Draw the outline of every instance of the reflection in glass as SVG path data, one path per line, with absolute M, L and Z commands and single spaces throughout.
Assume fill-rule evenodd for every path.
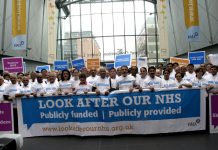
M 70 6 L 71 10 L 71 14 L 68 18 L 64 19 L 59 18 L 59 22 L 61 19 L 61 24 L 59 24 L 58 41 L 57 48 L 57 58 L 71 60 L 79 57 L 83 57 L 88 58 L 97 57 L 101 58 L 101 61 L 114 61 L 115 55 L 123 53 L 131 53 L 134 60 L 137 57 L 142 57 L 147 56 L 153 58 L 157 50 L 156 44 L 155 25 L 154 16 L 156 15 L 154 12 L 154 5 L 149 2 L 141 0 L 131 1 L 109 0 L 88 0 L 86 1 L 82 1 L 78 3 L 75 3 Z M 71 31 L 70 26 L 69 17 L 71 17 Z

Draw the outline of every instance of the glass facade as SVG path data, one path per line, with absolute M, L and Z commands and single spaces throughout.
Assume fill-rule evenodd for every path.
M 79 57 L 90 58 L 100 58 L 101 62 L 113 61 L 116 54 L 131 53 L 133 59 L 146 56 L 154 58 L 152 54 L 156 54 L 158 42 L 156 36 L 158 36 L 157 32 L 157 28 L 155 28 L 155 17 L 156 13 L 154 4 L 150 2 L 142 0 L 118 0 L 85 0 L 74 3 L 67 6 L 71 14 L 65 20 L 63 11 L 59 11 L 58 23 L 57 52 L 57 58 L 70 61 Z

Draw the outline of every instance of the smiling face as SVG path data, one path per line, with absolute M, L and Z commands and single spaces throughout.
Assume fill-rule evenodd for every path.
M 177 73 L 175 76 L 176 79 L 179 83 L 182 79 L 182 77 L 181 73 Z

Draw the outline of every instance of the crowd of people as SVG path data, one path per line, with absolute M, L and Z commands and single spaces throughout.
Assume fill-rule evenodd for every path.
M 218 67 L 209 63 L 207 64 L 201 64 L 198 68 L 194 68 L 194 64 L 190 64 L 180 67 L 178 63 L 168 63 L 165 67 L 161 64 L 157 67 L 151 66 L 147 68 L 142 66 L 139 70 L 135 65 L 129 68 L 126 65 L 119 68 L 113 68 L 107 69 L 103 67 L 99 68 L 100 69 L 93 68 L 89 70 L 85 67 L 80 70 L 73 68 L 68 70 L 56 71 L 48 71 L 42 68 L 41 72 L 21 73 L 16 74 L 5 72 L 0 77 L 0 103 L 7 101 L 12 101 L 14 108 L 13 114 L 14 118 L 14 125 L 15 133 L 18 133 L 18 125 L 16 103 L 16 97 L 35 97 L 50 96 L 61 95 L 86 94 L 90 92 L 95 93 L 98 95 L 106 95 L 115 90 L 123 90 L 131 92 L 135 91 L 137 92 L 141 92 L 145 89 L 152 91 L 163 89 L 170 89 L 199 87 L 204 89 L 209 93 L 218 94 Z
M 209 63 L 207 64 L 202 64 L 197 68 L 195 69 L 193 64 L 189 64 L 185 66 L 180 67 L 178 63 L 168 63 L 165 68 L 161 63 L 157 68 L 153 66 L 148 67 L 148 69 L 142 66 L 139 70 L 135 65 L 129 68 L 127 66 L 123 66 L 119 68 L 113 68 L 107 69 L 103 67 L 99 68 L 100 69 L 93 68 L 89 70 L 87 68 L 83 68 L 79 70 L 72 68 L 68 70 L 58 71 L 48 71 L 44 69 L 39 72 L 24 73 L 10 74 L 4 71 L 3 76 L 0 76 L 0 101 L 8 100 L 12 100 L 18 97 L 27 96 L 25 97 L 35 96 L 33 97 L 46 96 L 64 95 L 79 94 L 86 94 L 89 92 L 94 92 L 99 95 L 108 95 L 111 91 L 118 90 L 128 90 L 131 92 L 134 90 L 138 90 L 140 92 L 144 89 L 148 89 L 152 91 L 162 88 L 168 89 L 177 88 L 185 88 L 200 87 L 204 88 L 209 92 L 218 93 L 218 66 L 213 65 Z

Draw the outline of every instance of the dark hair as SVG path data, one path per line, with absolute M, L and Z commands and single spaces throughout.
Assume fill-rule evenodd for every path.
M 72 72 L 74 73 L 76 71 L 80 72 L 79 71 L 79 70 L 75 68 L 75 70 L 74 68 Z
M 174 62 L 173 65 L 174 66 L 175 65 L 179 65 L 179 63 L 178 62 Z
M 131 66 L 131 71 L 134 67 L 138 73 L 138 67 L 136 66 Z
M 117 70 L 113 67 L 112 66 L 109 70 L 110 73 L 111 70 L 115 70 L 115 71 Z
M 143 69 L 147 71 L 147 68 L 145 67 L 141 67 L 140 70 L 140 72 L 142 68 Z
M 169 69 L 165 69 L 163 72 L 164 75 L 166 71 L 170 73 L 171 73 Z
M 194 65 L 192 64 L 188 64 L 187 67 L 190 66 L 194 67 Z
M 83 73 L 82 72 L 79 76 L 79 79 L 84 78 L 86 79 L 86 75 Z
M 70 80 L 71 75 L 69 70 L 65 69 L 66 70 L 62 70 L 61 76 L 61 80 L 64 81 L 63 73 L 66 72 L 67 72 L 69 76 L 67 80 Z
M 181 74 L 182 79 L 184 76 L 184 74 L 183 74 L 179 72 L 175 74 L 175 78 L 177 74 Z
M 148 71 L 152 69 L 156 70 L 157 69 L 153 66 L 150 66 L 148 69 Z
M 125 65 L 121 67 L 122 70 L 123 67 L 128 69 L 128 66 Z
M 218 71 L 218 66 L 214 65 L 212 65 L 211 68 L 216 68 Z
M 42 73 L 44 71 L 48 71 L 46 69 L 42 69 L 41 72 Z
M 202 72 L 203 74 L 201 75 L 204 75 L 204 72 L 202 68 L 197 68 L 196 70 L 195 68 L 196 77 L 198 72 Z
M 19 73 L 18 71 L 17 76 L 21 75 L 24 76 L 24 73 L 20 72 Z

